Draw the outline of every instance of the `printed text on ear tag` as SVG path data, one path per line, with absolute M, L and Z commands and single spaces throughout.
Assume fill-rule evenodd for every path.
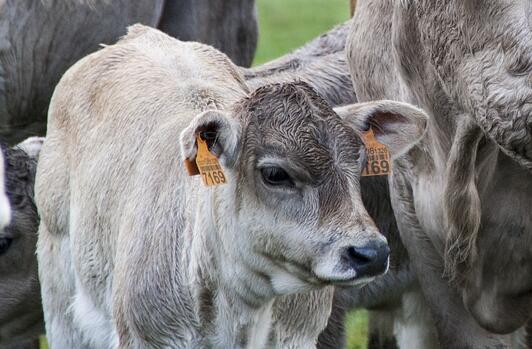
M 193 162 L 187 159 L 185 164 L 190 175 L 200 174 L 203 182 L 207 186 L 220 185 L 226 183 L 226 178 L 222 168 L 216 156 L 209 151 L 206 141 L 199 136 L 197 138 L 197 145 L 198 149 L 195 161 L 195 167 Z
M 362 139 L 365 145 L 367 158 L 367 162 L 365 167 L 362 172 L 362 176 L 373 176 L 388 175 L 391 171 L 391 164 L 390 155 L 388 150 L 386 146 L 378 142 L 375 138 L 374 134 L 373 129 L 369 128 L 371 129 L 362 134 Z

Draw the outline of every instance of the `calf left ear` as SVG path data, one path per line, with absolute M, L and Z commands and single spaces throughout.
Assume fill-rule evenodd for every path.
M 197 115 L 192 121 L 189 126 L 182 131 L 180 139 L 181 141 L 181 149 L 183 160 L 187 159 L 192 160 L 196 158 L 197 150 L 196 140 L 198 136 L 205 140 L 210 152 L 216 156 L 225 167 L 232 167 L 237 157 L 240 140 L 241 131 L 241 127 L 240 123 L 232 118 L 228 113 L 217 110 L 208 110 Z
M 355 104 L 334 108 L 336 113 L 356 130 L 361 133 L 373 129 L 376 139 L 381 143 L 387 146 L 393 158 L 397 157 L 406 152 L 423 137 L 427 127 L 428 116 L 424 111 L 412 105 L 405 103 L 387 100 Z
M 30 137 L 28 138 L 22 142 L 16 145 L 16 147 L 22 150 L 27 153 L 29 157 L 33 159 L 38 160 L 39 155 L 44 141 L 46 139 L 43 137 Z

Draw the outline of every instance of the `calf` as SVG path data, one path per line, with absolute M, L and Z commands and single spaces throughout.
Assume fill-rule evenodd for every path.
M 363 104 L 340 110 L 342 119 L 304 82 L 265 85 L 251 93 L 239 71 L 222 53 L 201 44 L 180 42 L 152 29 L 135 25 L 123 40 L 79 61 L 61 80 L 52 98 L 47 138 L 40 158 L 36 187 L 36 198 L 41 216 L 37 253 L 48 338 L 53 348 L 182 348 L 186 347 L 259 348 L 267 346 L 293 348 L 312 347 L 325 326 L 331 308 L 332 284 L 361 284 L 384 272 L 388 265 L 388 247 L 361 203 L 359 179 L 362 164 L 360 131 L 374 127 L 377 139 L 388 146 L 393 156 L 403 152 L 424 133 L 426 115 L 412 106 L 391 102 Z M 183 163 L 215 156 L 212 180 L 226 184 L 204 187 L 198 177 L 187 176 Z M 282 305 L 293 307 L 291 312 L 280 311 Z
M 411 0 L 406 1 L 372 0 L 358 3 L 347 50 L 356 93 L 360 100 L 387 98 L 413 103 L 421 106 L 431 114 L 427 137 L 400 160 L 395 168 L 391 187 L 392 199 L 402 239 L 407 249 L 435 323 L 441 346 L 447 348 L 499 348 L 507 345 L 502 337 L 492 333 L 508 333 L 516 330 L 526 322 L 532 310 L 532 251 L 531 247 L 532 227 L 530 208 L 532 194 L 531 89 L 532 53 L 530 15 L 531 1 L 459 1 Z
M 361 182 L 361 193 L 363 202 L 370 215 L 391 246 L 391 262 L 389 272 L 379 277 L 363 288 L 340 288 L 336 292 L 332 313 L 326 329 L 320 337 L 319 348 L 340 348 L 345 347 L 344 320 L 347 310 L 355 308 L 365 308 L 378 309 L 381 319 L 385 309 L 398 320 L 395 326 L 401 340 L 412 344 L 411 340 L 403 339 L 411 333 L 417 321 L 407 321 L 412 317 L 411 313 L 402 314 L 402 294 L 416 289 L 415 277 L 410 267 L 407 254 L 400 240 L 390 200 L 387 177 L 362 177 Z M 335 107 L 356 102 L 356 98 L 348 71 L 344 49 L 350 22 L 347 21 L 306 44 L 293 52 L 260 66 L 249 69 L 243 69 L 247 84 L 253 88 L 257 88 L 273 82 L 305 81 L 317 91 L 329 103 Z M 389 341 L 384 344 L 386 349 L 390 347 Z M 428 341 L 420 339 L 420 344 Z
M 39 285 L 37 274 L 37 262 L 35 256 L 35 246 L 37 239 L 37 230 L 39 221 L 33 197 L 35 172 L 38 155 L 42 142 L 42 138 L 30 138 L 17 146 L 10 148 L 2 145 L 2 152 L 5 159 L 5 186 L 8 202 L 11 208 L 5 217 L 6 208 L 2 208 L 3 217 L 9 218 L 9 224 L 3 218 L 3 225 L 0 231 L 0 348 L 38 348 L 38 336 L 44 328 Z

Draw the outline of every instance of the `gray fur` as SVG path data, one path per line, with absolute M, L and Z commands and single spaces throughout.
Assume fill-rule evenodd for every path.
M 257 45 L 258 37 L 258 27 L 255 0 L 190 0 L 184 1 L 166 0 L 162 16 L 157 28 L 168 34 L 183 41 L 198 41 L 210 45 L 227 54 L 236 65 L 247 67 L 251 66 Z
M 45 135 L 47 112 L 53 90 L 63 73 L 80 58 L 99 49 L 99 44 L 110 44 L 126 33 L 126 26 L 136 23 L 140 23 L 154 27 L 160 26 L 172 34 L 185 39 L 203 41 L 226 50 L 231 57 L 243 65 L 249 65 L 255 51 L 257 33 L 254 0 L 219 1 L 215 0 L 166 0 L 147 1 L 143 0 L 1 0 L 0 5 L 0 126 L 0 136 L 13 145 L 31 135 Z
M 507 333 L 517 330 L 529 317 L 532 301 L 528 292 L 532 284 L 530 269 L 532 265 L 530 200 L 532 196 L 531 157 L 531 65 L 530 1 L 453 1 L 415 0 L 396 2 L 385 0 L 359 2 L 348 43 L 347 52 L 356 93 L 361 101 L 386 98 L 413 103 L 425 109 L 431 116 L 427 137 L 419 145 L 397 161 L 391 186 L 392 200 L 403 242 L 407 249 L 436 325 L 441 346 L 447 348 L 498 348 L 507 346 L 505 339 L 485 330 Z M 453 281 L 441 278 L 445 268 Z M 481 129 L 480 138 L 474 137 L 475 125 Z M 466 131 L 470 124 L 474 133 Z M 457 205 L 457 200 L 468 205 Z
M 2 144 L 2 150 L 5 161 L 5 182 L 7 195 L 11 208 L 11 219 L 9 224 L 0 230 L 0 348 L 34 348 L 39 335 L 43 332 L 44 328 L 39 285 L 37 273 L 37 262 L 34 255 L 37 238 L 37 231 L 39 220 L 33 197 L 35 175 L 38 152 L 42 143 L 42 139 L 30 139 L 15 147 L 9 148 Z
M 360 125 L 379 124 L 378 138 L 389 146 L 393 156 L 401 153 L 423 134 L 427 117 L 417 109 L 389 101 L 342 109 L 343 121 L 321 97 L 305 82 L 276 83 L 251 91 L 237 69 L 222 53 L 202 44 L 180 42 L 152 29 L 134 25 L 127 36 L 119 42 L 85 58 L 69 70 L 58 85 L 51 104 L 47 138 L 39 162 L 35 196 L 41 216 L 37 251 L 47 332 L 53 348 L 179 348 L 184 347 L 259 348 L 268 345 L 280 348 L 313 347 L 325 325 L 332 305 L 332 284 L 366 283 L 388 266 L 385 258 L 375 271 L 361 279 L 359 264 L 348 265 L 344 254 L 350 247 L 375 245 L 376 252 L 387 254 L 388 248 L 361 202 L 359 180 L 361 161 Z M 195 135 L 203 131 L 215 132 L 217 137 L 209 144 L 224 168 L 229 183 L 210 189 L 201 185 L 199 178 L 186 176 L 181 160 L 196 157 Z M 293 176 L 294 188 L 270 189 L 260 175 L 260 167 L 278 164 Z M 400 111 L 405 114 L 386 119 L 384 110 Z M 358 112 L 362 121 L 353 122 Z

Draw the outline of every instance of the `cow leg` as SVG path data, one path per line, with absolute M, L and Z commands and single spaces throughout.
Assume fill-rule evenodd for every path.
M 73 267 L 70 256 L 70 248 L 69 237 L 62 235 L 50 234 L 50 233 L 42 220 L 39 229 L 38 253 L 39 267 L 39 273 L 45 322 L 47 337 L 50 348 L 57 349 L 91 349 L 91 346 L 84 344 L 83 335 L 75 325 L 71 306 L 72 300 L 75 295 L 75 284 Z
M 394 312 L 390 311 L 369 311 L 368 336 L 368 349 L 398 349 L 393 331 L 394 321 Z
M 418 292 L 409 292 L 404 294 L 401 308 L 397 312 L 394 321 L 393 327 L 399 348 L 412 349 L 439 349 L 440 347 L 432 318 L 427 304 L 422 294 Z

